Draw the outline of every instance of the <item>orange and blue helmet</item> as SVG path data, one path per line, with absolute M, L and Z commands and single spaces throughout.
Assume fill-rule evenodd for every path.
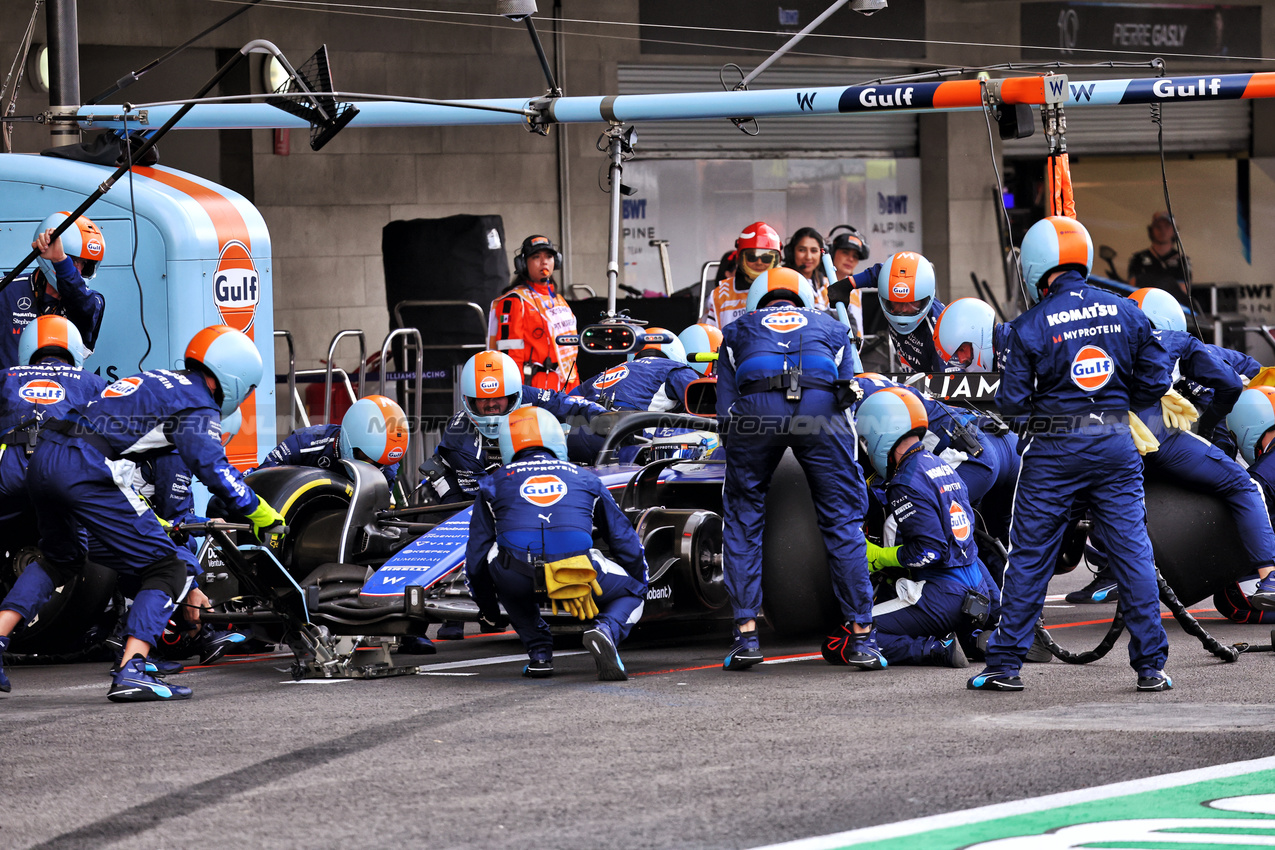
M 918 252 L 898 252 L 890 256 L 881 265 L 877 281 L 877 294 L 882 311 L 888 323 L 897 333 L 905 335 L 911 333 L 925 320 L 935 296 L 935 275 L 933 265 Z
M 1049 216 L 1035 223 L 1024 236 L 1020 248 L 1020 259 L 1029 307 L 1039 301 L 1045 278 L 1056 269 L 1075 270 L 1087 278 L 1093 267 L 1094 250 L 1091 237 L 1086 228 L 1073 218 L 1062 216 Z
M 891 453 L 900 440 L 909 435 L 922 437 L 928 428 L 928 417 L 923 403 L 913 392 L 901 387 L 888 387 L 872 393 L 861 404 L 856 415 L 856 426 L 871 463 L 877 472 L 883 476 L 889 476 Z
M 1265 453 L 1261 445 L 1262 439 L 1267 432 L 1275 427 L 1275 388 L 1264 386 L 1244 390 L 1226 419 L 1228 429 L 1232 432 L 1241 455 L 1250 466 Z
M 955 300 L 943 310 L 935 326 L 933 335 L 936 350 L 945 365 L 962 371 L 983 372 L 991 371 L 995 368 L 993 339 L 996 322 L 996 311 L 987 303 L 978 299 L 969 297 Z
M 702 376 L 708 376 L 716 374 L 716 364 L 712 362 L 697 362 L 692 359 L 695 354 L 715 354 L 719 351 L 723 337 L 721 330 L 711 325 L 700 323 L 688 327 L 679 334 L 679 339 L 687 356 L 688 364 Z
M 99 264 L 104 260 L 105 250 L 105 240 L 100 230 L 92 220 L 85 216 L 80 216 L 60 237 L 66 256 L 80 258 L 84 263 L 81 275 L 84 280 L 91 280 L 95 275 Z M 37 238 L 48 230 L 57 227 L 69 217 L 69 212 L 58 212 L 50 215 L 38 225 L 33 238 Z M 57 278 L 52 262 L 42 257 L 38 257 L 37 261 L 47 280 L 51 283 Z
M 788 268 L 775 268 L 758 275 L 749 288 L 745 308 L 750 312 L 766 306 L 772 301 L 781 297 L 795 302 L 798 306 L 810 308 L 816 306 L 816 296 L 811 282 L 794 269 Z
M 91 351 L 84 345 L 81 335 L 76 326 L 64 317 L 55 315 L 44 315 L 29 322 L 23 330 L 18 341 L 19 365 L 30 365 L 36 360 L 50 355 L 66 359 L 75 366 L 82 368 Z
M 401 461 L 408 451 L 409 433 L 407 418 L 401 407 L 390 398 L 380 395 L 370 395 L 355 402 L 347 411 L 342 419 L 339 442 L 342 458 L 357 460 L 356 449 L 369 461 L 381 467 L 390 466 Z
M 211 375 L 218 385 L 214 395 L 223 418 L 230 415 L 246 398 L 262 379 L 263 367 L 261 356 L 254 343 L 247 335 L 226 325 L 214 325 L 201 330 L 191 340 L 185 352 L 186 368 L 198 368 Z
M 568 461 L 568 451 L 561 424 L 551 413 L 539 407 L 527 406 L 514 411 L 500 420 L 498 442 L 503 463 L 508 464 L 521 452 L 529 448 L 542 447 L 548 449 L 562 461 Z
M 1181 305 L 1170 293 L 1160 289 L 1145 287 L 1131 293 L 1129 298 L 1137 303 L 1157 330 L 1172 330 L 1186 332 L 1187 328 L 1185 314 Z
M 467 415 L 481 434 L 490 439 L 497 439 L 500 421 L 510 413 L 522 406 L 522 391 L 523 385 L 520 370 L 512 358 L 502 352 L 487 350 L 474 355 L 467 361 L 462 370 L 461 385 L 462 404 Z M 497 414 L 480 414 L 477 404 L 480 400 L 505 399 L 506 405 L 502 412 Z

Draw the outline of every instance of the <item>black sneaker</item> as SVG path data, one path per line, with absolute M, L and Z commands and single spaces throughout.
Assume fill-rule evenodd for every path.
M 986 669 L 967 681 L 967 689 L 974 690 L 991 691 L 1016 692 L 1024 690 L 1024 684 L 1016 671 L 1009 671 Z
M 108 699 L 114 702 L 132 702 L 182 700 L 190 698 L 192 693 L 190 688 L 177 685 L 171 685 L 163 680 L 146 672 L 146 659 L 139 655 L 133 655 L 114 675 L 113 682 L 108 694 Z
M 1253 608 L 1265 611 L 1275 611 L 1275 570 L 1259 581 L 1253 594 L 1248 597 L 1248 601 Z
M 874 625 L 866 633 L 859 633 L 851 632 L 844 655 L 846 663 L 850 666 L 863 670 L 879 670 L 884 669 L 888 666 L 888 662 L 879 647 L 876 638 L 876 629 Z
M 583 642 L 585 647 L 593 657 L 598 671 L 598 680 L 603 681 L 626 681 L 628 677 L 613 640 L 606 626 L 601 623 L 583 633 Z
M 1137 684 L 1137 692 L 1157 692 L 1170 690 L 1174 687 L 1171 679 L 1163 670 L 1146 670 L 1140 671 Z
M 964 668 L 968 666 L 968 660 L 959 641 L 954 633 L 950 633 L 942 638 L 931 638 L 926 644 L 926 662 L 934 666 L 944 666 L 954 668 Z
M 248 639 L 247 635 L 233 631 L 220 631 L 213 629 L 210 625 L 205 625 L 197 639 L 196 646 L 200 656 L 200 665 L 207 665 L 217 661 L 231 649 L 245 643 Z
M 1038 630 L 1034 636 L 1033 643 L 1026 654 L 1025 659 L 1026 663 L 1048 663 L 1052 661 L 1054 657 Z
M 734 631 L 734 642 L 723 663 L 723 670 L 741 670 L 750 668 L 764 660 L 764 656 L 760 650 L 756 628 L 748 632 L 741 632 L 737 627 Z
M 1119 594 L 1116 582 L 1111 574 L 1105 570 L 1100 570 L 1084 588 L 1067 594 L 1065 598 L 1066 602 L 1073 604 L 1095 604 L 1115 602 L 1119 600 Z
M 436 640 L 460 640 L 464 639 L 465 633 L 465 623 L 462 621 L 445 621 L 438 629 L 436 635 Z
M 524 677 L 536 679 L 553 677 L 553 666 L 550 658 L 531 658 L 525 667 L 522 674 Z
M 400 638 L 400 643 L 397 651 L 402 654 L 411 655 L 431 655 L 437 653 L 437 649 L 433 642 L 427 637 L 423 636 L 406 635 Z

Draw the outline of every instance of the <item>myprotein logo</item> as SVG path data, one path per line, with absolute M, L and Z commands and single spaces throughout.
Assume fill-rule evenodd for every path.
M 260 299 L 260 279 L 249 250 L 241 241 L 229 240 L 222 250 L 213 279 L 213 292 L 214 302 L 225 324 L 239 331 L 247 332 L 255 320 L 255 311 Z
M 784 310 L 770 314 L 761 320 L 762 325 L 772 331 L 779 333 L 789 333 L 808 325 L 807 317 L 800 312 Z
M 594 389 L 605 389 L 610 387 L 621 381 L 628 376 L 629 371 L 627 366 L 617 366 L 607 370 L 594 382 Z
M 949 518 L 954 538 L 959 542 L 964 542 L 970 539 L 972 532 L 972 524 L 969 515 L 957 502 L 953 502 L 949 510 Z
M 1104 350 L 1096 346 L 1085 346 L 1076 354 L 1071 366 L 1071 379 L 1076 386 L 1087 392 L 1094 392 L 1107 384 L 1114 373 L 1114 362 Z
M 529 478 L 520 486 L 519 491 L 521 497 L 528 502 L 538 507 L 548 507 L 554 505 L 564 497 L 568 491 L 567 485 L 556 475 L 537 475 Z
M 130 395 L 137 391 L 143 381 L 140 377 L 133 376 L 120 379 L 107 387 L 101 392 L 101 397 L 106 398 L 118 398 Z
M 24 401 L 34 404 L 56 404 L 66 399 L 66 391 L 61 385 L 54 381 L 45 379 L 36 379 L 25 383 L 19 390 L 19 395 Z

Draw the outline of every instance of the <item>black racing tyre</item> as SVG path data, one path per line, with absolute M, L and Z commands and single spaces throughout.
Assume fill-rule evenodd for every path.
M 337 470 L 308 467 L 294 467 L 282 466 L 253 471 L 246 478 L 246 483 L 259 495 L 284 516 L 289 532 L 279 555 L 281 563 L 298 582 L 320 565 L 340 558 L 340 535 L 353 491 L 352 482 Z
M 74 579 L 58 588 L 37 615 L 14 631 L 9 652 L 21 654 L 64 655 L 78 653 L 90 648 L 103 626 L 109 631 L 116 615 L 111 604 L 116 585 L 117 572 L 89 561 Z
M 1248 556 L 1240 542 L 1240 535 L 1228 506 L 1219 497 L 1189 490 L 1168 481 L 1149 477 L 1146 483 L 1146 501 L 1148 529 L 1157 567 L 1181 603 L 1188 607 L 1212 595 L 1252 570 Z
M 826 553 L 805 474 L 790 450 L 785 454 L 772 479 L 767 497 L 763 541 L 763 606 L 767 622 L 782 636 L 821 635 L 831 632 L 842 619 L 839 605 L 833 591 Z

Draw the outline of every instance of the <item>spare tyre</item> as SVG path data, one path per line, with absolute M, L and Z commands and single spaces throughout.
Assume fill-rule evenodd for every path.
M 1190 606 L 1210 596 L 1253 570 L 1228 504 L 1216 496 L 1190 490 L 1170 481 L 1149 476 L 1145 485 L 1148 529 L 1157 567 L 1184 606 Z

